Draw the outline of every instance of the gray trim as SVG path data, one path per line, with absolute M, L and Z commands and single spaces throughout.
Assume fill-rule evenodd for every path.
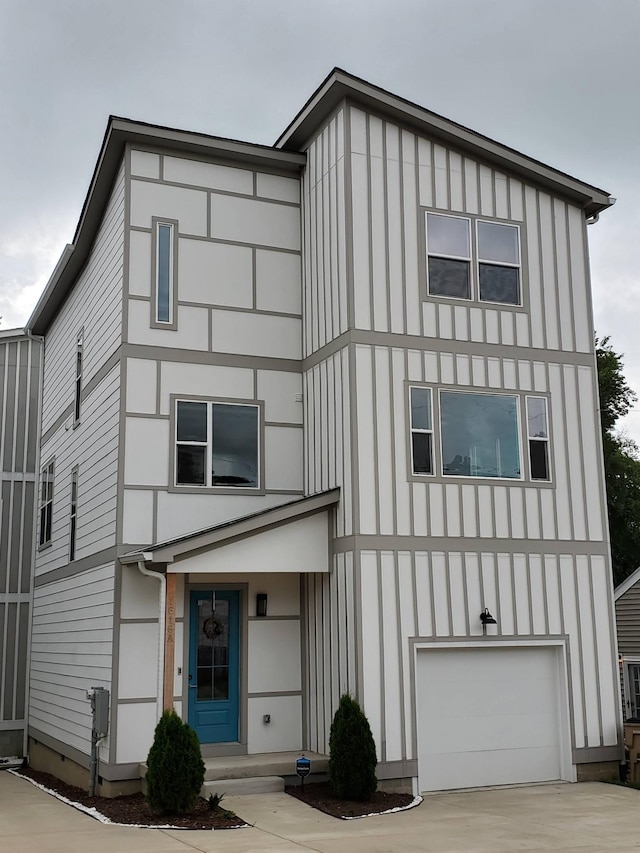
M 291 319 L 302 319 L 302 314 L 300 313 L 277 311 L 229 305 L 218 304 L 211 302 L 198 302 L 182 300 L 178 300 L 178 305 L 188 307 L 205 308 L 211 311 L 215 311 L 266 316 L 281 317 Z M 131 299 L 136 299 L 140 301 L 148 301 L 148 297 L 144 296 L 132 296 Z M 167 324 L 158 324 L 158 328 L 172 328 Z
M 103 363 L 90 380 L 84 383 L 84 377 L 81 395 L 81 407 L 101 382 L 105 380 L 118 364 L 120 360 L 121 347 L 118 347 Z M 61 413 L 41 437 L 40 442 L 42 448 L 64 424 L 67 419 L 74 416 L 74 405 L 72 401 Z
M 533 361 L 563 365 L 585 366 L 594 369 L 594 356 L 592 352 L 588 353 L 561 351 L 556 351 L 511 345 L 485 343 L 452 339 L 428 338 L 415 335 L 402 335 L 397 333 L 373 331 L 352 328 L 302 360 L 301 369 L 305 373 L 343 348 L 356 344 L 402 348 L 424 352 L 463 354 L 494 358 Z M 533 395 L 539 393 L 532 390 Z
M 143 617 L 139 618 L 133 617 L 128 617 L 124 618 L 118 618 L 118 625 L 131 624 L 158 624 L 160 618 L 156 617 Z M 176 618 L 176 622 L 178 621 Z
M 169 330 L 178 330 L 178 256 L 179 234 L 179 220 L 170 218 L 152 216 L 151 262 L 150 301 L 150 328 Z M 158 225 L 171 225 L 172 253 L 172 275 L 170 289 L 170 300 L 172 307 L 172 320 L 168 322 L 157 321 L 158 287 L 157 274 L 158 231 Z M 130 178 L 130 188 L 134 179 Z
M 276 621 L 280 622 L 285 621 L 300 621 L 301 618 L 299 614 L 297 615 L 292 615 L 268 616 L 263 617 L 257 616 L 248 616 L 248 621 L 264 622 L 271 621 Z
M 111 663 L 111 706 L 109 744 L 109 762 L 115 762 L 117 755 L 118 713 L 113 713 L 113 709 L 117 709 L 119 688 L 120 652 L 120 633 L 122 593 L 122 567 L 114 565 L 114 583 L 113 616 Z
M 162 361 L 235 367 L 286 372 L 301 373 L 303 369 L 301 361 L 297 359 L 274 358 L 265 356 L 254 356 L 225 353 L 200 351 L 126 343 L 122 345 L 121 356 L 123 360 L 128 357 Z
M 34 587 L 38 588 L 60 580 L 66 579 L 106 564 L 114 563 L 117 558 L 119 549 L 115 546 L 111 547 L 95 553 L 75 561 L 71 564 L 67 564 L 58 568 L 36 576 L 34 582 Z
M 404 760 L 384 761 L 378 762 L 376 769 L 376 776 L 378 780 L 417 777 L 418 773 L 418 759 L 402 759 Z
M 53 751 L 68 758 L 85 769 L 89 768 L 90 756 L 71 746 L 29 725 L 28 732 L 29 737 Z M 115 781 L 140 778 L 139 763 L 129 763 L 117 764 L 100 760 L 99 775 L 107 781 Z
M 175 394 L 171 393 L 169 403 L 170 436 L 169 459 L 169 485 L 167 489 L 169 493 L 181 494 L 185 493 L 215 495 L 243 495 L 262 496 L 266 495 L 265 482 L 266 477 L 265 454 L 265 405 L 264 400 L 217 397 L 187 394 Z M 176 468 L 176 444 L 177 440 L 176 405 L 177 401 L 195 401 L 210 404 L 229 404 L 257 408 L 259 415 L 257 442 L 259 458 L 258 457 L 259 482 L 257 487 L 246 487 L 228 488 L 216 486 L 191 486 L 179 485 L 175 483 Z
M 258 249 L 265 252 L 274 252 L 280 254 L 289 254 L 301 257 L 301 250 L 275 246 L 264 244 L 259 244 L 237 240 L 188 233 L 184 233 L 178 236 L 182 239 L 192 241 L 199 241 L 225 245 L 242 247 L 252 249 Z M 151 234 L 151 228 L 133 225 L 128 230 L 142 233 Z M 206 192 L 209 197 L 210 191 L 200 187 L 198 189 L 202 192 Z M 139 298 L 144 299 L 147 297 L 137 297 L 133 296 L 130 298 Z M 246 196 L 241 196 L 244 198 L 251 198 Z M 208 228 L 211 226 L 208 221 Z M 209 213 L 207 218 L 209 221 Z
M 622 742 L 617 745 L 613 746 L 585 747 L 572 749 L 572 760 L 574 764 L 583 764 L 600 762 L 617 761 L 622 762 L 624 758 L 624 746 Z
M 29 473 L 23 472 L 0 471 L 0 481 L 5 482 L 17 482 L 21 483 L 30 482 L 34 483 L 38 481 L 35 473 L 27 472 Z M 283 425 L 289 426 L 289 424 L 281 424 Z M 276 425 L 281 425 L 279 424 L 273 424 Z
M 464 153 L 468 152 L 487 163 L 498 166 L 572 200 L 584 208 L 588 216 L 606 209 L 613 203 L 606 191 L 580 181 L 474 131 L 346 72 L 339 68 L 334 68 L 317 89 L 275 143 L 275 147 L 284 150 L 297 150 L 302 147 L 337 104 L 345 99 L 363 109 L 374 112 L 416 132 L 449 145 Z
M 283 691 L 265 692 L 247 693 L 247 699 L 260 698 L 274 698 L 294 696 L 302 696 L 302 690 L 298 690 L 296 691 Z
M 183 189 L 202 191 L 205 190 L 210 203 L 212 195 L 227 196 L 270 203 L 288 207 L 300 208 L 300 203 L 263 196 L 258 196 L 255 189 L 257 173 L 253 171 L 254 192 L 251 194 L 196 184 L 166 179 L 164 175 L 164 157 L 163 162 L 163 177 L 157 178 L 141 175 L 132 175 L 132 180 L 147 183 L 158 184 Z M 209 159 L 196 159 L 182 156 L 181 159 L 207 163 L 216 162 Z M 245 167 L 244 171 L 250 171 Z M 141 150 L 136 146 L 136 150 Z M 229 166 L 229 163 L 223 165 Z
M 563 555 L 587 556 L 607 556 L 609 545 L 605 542 L 597 542 L 561 540 L 536 540 L 497 538 L 457 537 L 403 536 L 360 534 L 337 538 L 334 542 L 335 553 L 356 552 L 362 550 L 381 550 L 457 552 L 464 553 Z
M 117 700 L 117 706 L 123 705 L 140 704 L 157 704 L 157 699 L 154 695 L 153 697 L 124 698 Z

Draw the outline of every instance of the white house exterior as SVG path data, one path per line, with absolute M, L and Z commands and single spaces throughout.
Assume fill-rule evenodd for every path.
M 32 763 L 87 767 L 90 738 L 89 686 L 105 686 L 111 693 L 110 732 L 101 747 L 101 776 L 116 787 L 138 780 L 160 709 L 173 706 L 197 728 L 206 755 L 310 750 L 327 753 L 330 722 L 340 694 L 348 690 L 362 701 L 376 739 L 379 777 L 385 784 L 427 790 L 555 779 L 576 780 L 614 771 L 620 756 L 620 709 L 586 241 L 586 222 L 613 203 L 607 194 L 336 69 L 319 88 L 272 149 L 111 118 L 73 246 L 66 250 L 28 326 L 46 337 L 41 452 L 43 476 L 54 479 L 51 531 L 38 531 L 30 717 Z M 497 622 L 480 624 L 485 607 Z

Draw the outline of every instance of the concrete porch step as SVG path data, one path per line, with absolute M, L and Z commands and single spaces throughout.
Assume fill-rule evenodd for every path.
M 260 776 L 258 777 L 248 777 L 225 779 L 218 779 L 205 782 L 201 790 L 200 796 L 208 800 L 210 795 L 231 795 L 235 796 L 242 795 L 282 792 L 285 784 L 282 776 Z
M 205 763 L 205 782 L 216 780 L 225 780 L 262 777 L 295 777 L 295 760 L 303 755 L 311 760 L 311 774 L 325 774 L 328 770 L 328 756 L 312 752 L 293 751 L 258 754 L 229 756 L 202 756 Z

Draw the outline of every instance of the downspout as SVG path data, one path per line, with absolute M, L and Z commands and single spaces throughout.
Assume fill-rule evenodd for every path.
M 164 707 L 164 664 L 165 642 L 165 614 L 166 592 L 166 575 L 151 570 L 146 567 L 144 559 L 139 559 L 137 563 L 138 570 L 145 576 L 152 578 L 158 581 L 160 585 L 159 592 L 159 620 L 158 653 L 157 702 L 157 720 L 161 718 Z

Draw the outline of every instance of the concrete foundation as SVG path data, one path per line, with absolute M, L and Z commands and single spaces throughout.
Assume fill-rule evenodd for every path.
M 29 742 L 29 766 L 36 770 L 48 773 L 68 784 L 87 790 L 89 785 L 89 770 L 75 761 L 30 737 Z M 136 793 L 141 790 L 141 779 L 118 780 L 110 781 L 99 776 L 99 781 L 96 792 L 99 796 L 114 797 Z M 89 760 L 87 755 L 87 766 Z
M 617 761 L 609 761 L 605 762 L 599 762 L 577 765 L 577 782 L 598 781 L 617 781 L 619 778 L 619 771 L 620 763 Z

